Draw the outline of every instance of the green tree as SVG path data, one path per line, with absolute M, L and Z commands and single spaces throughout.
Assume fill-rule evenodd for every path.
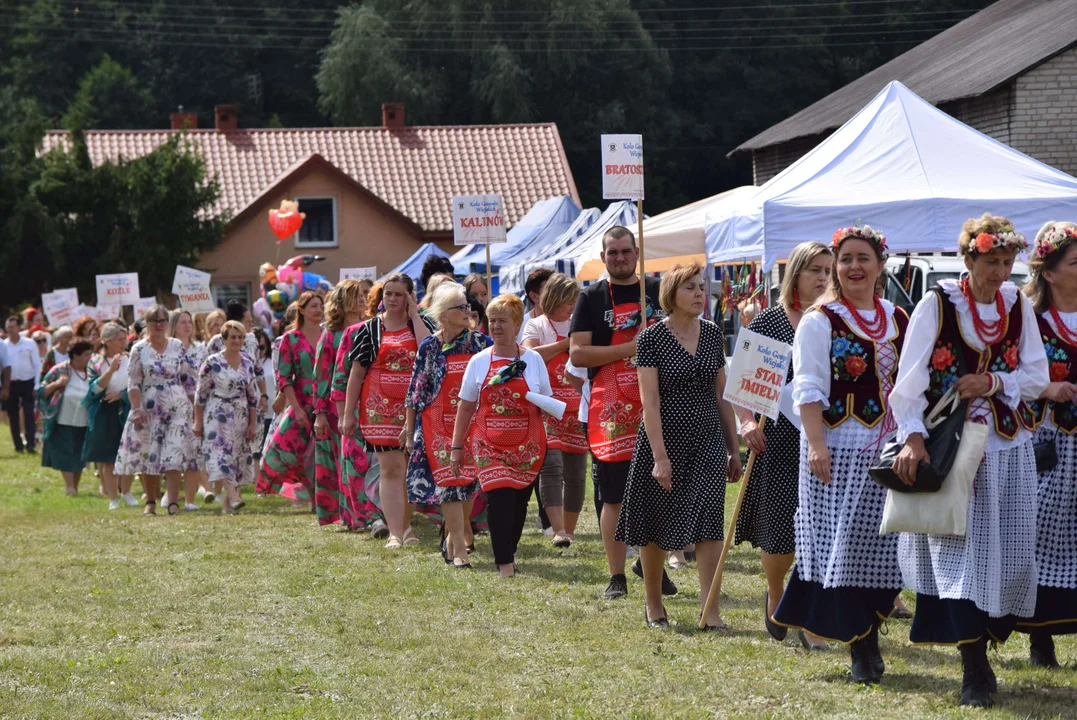
M 115 61 L 107 53 L 98 64 L 84 75 L 80 82 L 78 90 L 63 119 L 63 126 L 69 128 L 138 129 L 152 127 L 156 124 L 153 112 L 153 99 L 132 72 Z

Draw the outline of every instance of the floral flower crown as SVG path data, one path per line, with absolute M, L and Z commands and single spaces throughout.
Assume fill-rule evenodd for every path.
M 832 235 L 831 248 L 836 250 L 844 239 L 849 238 L 855 238 L 867 241 L 876 247 L 881 253 L 886 253 L 888 249 L 885 235 L 880 231 L 874 229 L 868 225 L 860 226 L 858 222 L 856 226 L 840 228 Z
M 1024 236 L 1020 233 L 1016 232 L 1012 224 L 1000 226 L 999 231 L 994 233 L 988 232 L 982 232 L 976 235 L 970 243 L 966 253 L 972 254 L 986 254 L 996 249 L 1027 250 L 1028 244 Z
M 1035 253 L 1037 257 L 1044 259 L 1064 246 L 1077 239 L 1077 230 L 1070 228 L 1059 228 L 1056 226 L 1048 233 L 1036 242 Z

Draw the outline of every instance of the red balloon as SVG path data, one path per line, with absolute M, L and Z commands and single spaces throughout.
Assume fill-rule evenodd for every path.
M 280 210 L 271 210 L 269 213 L 269 225 L 280 242 L 294 235 L 300 228 L 304 219 L 301 213 L 294 211 L 281 212 Z

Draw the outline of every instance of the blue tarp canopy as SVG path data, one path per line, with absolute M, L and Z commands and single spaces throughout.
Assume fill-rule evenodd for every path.
M 565 238 L 543 253 L 542 257 L 537 259 L 534 267 L 548 267 L 571 277 L 577 277 L 577 264 L 582 265 L 582 261 L 589 257 L 588 252 L 592 246 L 601 245 L 603 235 L 610 229 L 616 226 L 628 227 L 635 235 L 637 226 L 637 205 L 630 201 L 617 201 L 610 204 L 598 219 L 588 227 L 586 232 L 576 238 Z
M 528 273 L 535 268 L 542 266 L 542 258 L 550 256 L 554 249 L 562 249 L 574 245 L 577 240 L 584 235 L 601 214 L 597 208 L 589 208 L 582 211 L 568 228 L 553 240 L 541 246 L 533 246 L 526 255 L 521 254 L 514 258 L 512 262 L 502 265 L 499 270 L 500 288 L 501 292 L 523 295 L 524 287 Z
M 558 196 L 537 202 L 507 233 L 507 242 L 490 245 L 493 272 L 497 274 L 499 266 L 504 265 L 523 255 L 548 244 L 564 232 L 580 214 L 580 209 L 569 196 Z M 469 245 L 462 248 L 451 257 L 456 275 L 462 276 L 472 272 L 486 273 L 486 255 L 485 245 Z
M 450 257 L 449 254 L 441 249 L 435 244 L 431 242 L 425 243 L 405 261 L 389 272 L 384 274 L 382 278 L 395 273 L 401 273 L 412 277 L 418 287 L 422 268 L 426 258 L 432 255 L 436 255 L 444 257 Z

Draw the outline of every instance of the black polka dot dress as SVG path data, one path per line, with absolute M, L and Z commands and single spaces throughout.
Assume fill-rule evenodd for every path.
M 766 451 L 756 458 L 736 526 L 735 543 L 750 542 L 752 546 L 771 554 L 793 554 L 795 550 L 794 518 L 798 507 L 800 433 L 783 414 L 776 422 L 768 418 L 764 430 L 766 441 Z M 754 318 L 748 329 L 771 339 L 792 345 L 795 333 L 783 306 L 778 306 L 764 311 Z M 792 366 L 790 365 L 787 381 L 792 381 Z
M 664 322 L 657 323 L 640 334 L 637 353 L 637 366 L 657 368 L 663 436 L 672 471 L 672 491 L 665 491 L 652 476 L 654 461 L 645 426 L 640 426 L 615 538 L 635 547 L 654 543 L 666 550 L 677 550 L 694 543 L 723 539 L 726 474 L 728 459 L 715 387 L 717 375 L 725 363 L 720 331 L 714 323 L 704 320 L 701 324 L 698 348 L 694 356 L 687 352 Z

